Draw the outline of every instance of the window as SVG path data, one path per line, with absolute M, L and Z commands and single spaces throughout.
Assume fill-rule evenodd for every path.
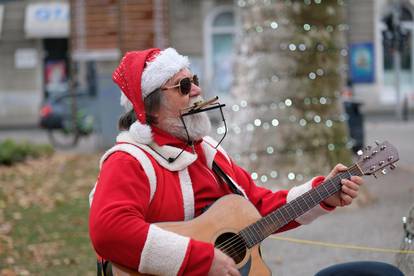
M 206 79 L 204 84 L 208 92 L 212 95 L 227 96 L 230 90 L 233 80 L 234 45 L 235 27 L 235 20 L 234 11 L 232 7 L 223 6 L 225 7 L 218 7 L 211 12 L 206 18 L 205 25 L 205 37 Z
M 401 39 L 399 45 L 401 53 L 401 61 L 400 82 L 401 90 L 403 94 L 411 91 L 414 84 L 414 69 L 412 60 L 414 55 L 413 41 L 413 37 L 412 33 L 414 29 L 413 15 L 409 9 L 403 6 L 400 13 L 401 29 Z M 384 76 L 384 85 L 390 87 L 395 87 L 395 78 L 394 49 L 393 37 L 392 33 L 387 30 L 386 22 L 382 27 L 383 60 Z M 391 19 L 392 14 L 388 14 L 385 18 Z

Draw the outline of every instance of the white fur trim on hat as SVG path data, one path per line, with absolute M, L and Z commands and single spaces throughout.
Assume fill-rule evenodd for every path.
M 150 126 L 146 124 L 145 124 L 140 123 L 142 122 L 136 121 L 129 127 L 129 132 L 131 136 L 137 143 L 146 144 L 150 144 L 152 141 L 152 131 Z
M 189 62 L 188 57 L 178 54 L 176 50 L 172 48 L 167 48 L 159 53 L 153 61 L 148 62 L 142 74 L 141 81 L 141 90 L 143 99 L 147 96 L 152 92 L 163 85 L 167 81 L 182 69 L 189 67 L 190 63 Z
M 161 166 L 171 171 L 179 171 L 184 169 L 196 161 L 197 157 L 197 153 L 191 153 L 186 151 L 182 151 L 182 148 L 178 148 L 166 145 L 162 146 L 158 146 L 155 142 L 145 145 L 136 141 L 133 137 L 129 131 L 123 131 L 116 137 L 116 142 L 121 143 L 130 143 L 138 146 L 146 152 L 150 154 L 157 162 Z M 168 158 L 176 158 L 178 154 L 180 156 L 172 163 L 168 162 Z
M 122 91 L 121 90 L 120 104 L 124 109 L 124 110 L 128 112 L 129 111 L 131 111 L 133 109 L 133 105 Z

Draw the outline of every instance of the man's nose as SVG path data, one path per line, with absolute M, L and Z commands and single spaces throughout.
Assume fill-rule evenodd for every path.
M 201 95 L 201 88 L 198 86 L 192 83 L 190 94 L 190 97 L 198 96 Z

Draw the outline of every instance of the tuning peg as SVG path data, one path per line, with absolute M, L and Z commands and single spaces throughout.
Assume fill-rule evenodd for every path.
M 358 156 L 362 156 L 363 155 L 363 151 L 362 150 L 358 150 L 357 153 Z
M 387 173 L 386 169 L 384 169 L 380 172 L 384 175 L 388 174 Z
M 386 146 L 384 145 L 383 144 L 380 148 L 381 151 L 386 149 Z
M 393 164 L 392 164 L 389 166 L 391 170 L 393 170 L 397 167 Z
M 375 143 L 377 146 L 381 143 L 377 140 L 376 139 Z

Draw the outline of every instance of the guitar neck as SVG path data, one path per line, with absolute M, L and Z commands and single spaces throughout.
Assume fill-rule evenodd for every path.
M 362 172 L 356 164 L 355 164 L 347 170 L 336 175 L 336 176 L 325 181 L 321 184 L 291 201 L 264 217 L 240 231 L 240 234 L 245 241 L 247 246 L 250 248 L 264 240 L 267 237 L 291 221 L 297 218 L 340 190 L 342 185 L 341 184 L 341 179 L 350 179 L 352 175 L 363 176 Z

